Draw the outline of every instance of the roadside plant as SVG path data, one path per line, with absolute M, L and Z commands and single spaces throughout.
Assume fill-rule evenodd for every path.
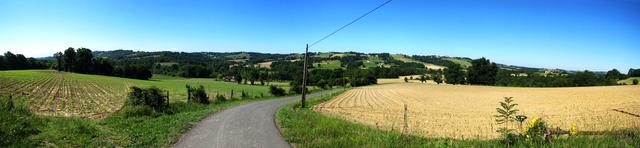
M 569 134 L 571 135 L 575 135 L 579 132 L 578 131 L 577 127 L 575 123 L 572 123 L 571 128 L 570 126 Z
M 284 96 L 285 94 L 285 90 L 276 86 L 272 85 L 268 87 L 270 88 L 269 89 L 270 93 L 274 95 L 275 96 Z
M 215 100 L 216 98 L 215 103 L 222 103 L 226 101 L 227 99 L 223 96 L 225 95 L 216 94 L 215 98 Z
M 534 117 L 529 121 L 528 126 L 529 128 L 526 133 L 525 133 L 528 138 L 527 140 L 531 142 L 533 144 L 539 144 L 550 143 L 551 141 L 551 135 L 548 129 L 547 130 L 546 122 L 540 118 L 538 117 Z
M 204 104 L 208 104 L 210 103 L 209 98 L 203 86 L 201 85 L 198 87 L 191 87 L 190 85 L 186 85 L 187 91 L 187 100 L 190 102 L 192 102 Z
M 504 97 L 504 101 L 500 103 L 500 107 L 495 109 L 497 110 L 498 114 L 493 116 L 497 118 L 496 119 L 495 121 L 499 124 L 503 124 L 506 126 L 504 127 L 499 129 L 498 132 L 505 134 L 509 133 L 513 131 L 513 129 L 510 129 L 509 126 L 510 125 L 515 121 L 516 121 L 516 114 L 519 110 L 515 107 L 519 104 L 513 103 L 513 97 Z
M 149 88 L 140 88 L 134 86 L 130 88 L 130 91 L 128 95 L 128 103 L 132 105 L 145 105 L 153 108 L 158 111 L 158 110 L 162 110 L 166 108 L 168 105 L 167 98 L 164 94 L 165 91 L 153 86 Z

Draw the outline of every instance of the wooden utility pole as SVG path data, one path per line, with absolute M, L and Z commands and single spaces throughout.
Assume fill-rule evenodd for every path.
M 301 104 L 301 108 L 305 108 L 306 92 L 306 88 L 307 70 L 307 64 L 308 48 L 308 44 L 306 44 L 306 46 L 303 60 L 303 77 L 302 88 Z

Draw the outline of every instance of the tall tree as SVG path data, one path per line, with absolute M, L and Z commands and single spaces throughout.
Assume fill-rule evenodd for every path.
M 87 48 L 78 48 L 76 54 L 76 60 L 74 66 L 75 72 L 82 73 L 90 73 L 93 65 L 92 64 L 93 55 L 91 50 Z
M 64 69 L 63 62 L 63 58 L 64 54 L 63 56 L 62 52 L 58 52 L 53 55 L 55 56 L 53 56 L 56 61 L 56 66 L 55 66 L 58 71 L 63 71 Z
M 464 84 L 465 82 L 465 74 L 462 68 L 459 64 L 451 64 L 446 68 L 444 69 L 445 81 L 446 83 L 451 84 Z
M 29 64 L 28 60 L 27 59 L 24 55 L 20 54 L 16 54 L 15 68 L 16 69 L 28 69 L 30 65 Z
M 617 80 L 621 78 L 622 74 L 616 69 L 611 69 L 613 70 L 608 71 L 605 76 L 606 79 L 610 79 Z
M 72 71 L 74 70 L 74 66 L 76 59 L 76 53 L 74 49 L 75 48 L 70 47 L 64 51 L 63 62 L 64 71 Z
M 99 58 L 94 58 L 93 63 L 94 72 L 97 74 L 104 75 L 113 75 L 114 68 L 109 58 L 103 57 L 97 57 Z
M 5 63 L 4 56 L 1 56 L 0 54 L 0 70 L 4 70 L 5 68 Z
M 483 58 L 472 60 L 472 64 L 468 71 L 468 80 L 470 84 L 489 85 L 493 85 L 495 84 L 498 68 L 496 64 L 491 62 L 483 57 Z
M 630 68 L 627 74 L 629 77 L 640 77 L 640 69 L 635 69 L 631 68 L 631 70 Z
M 17 58 L 16 55 L 8 51 L 7 52 L 3 54 L 5 55 L 4 56 L 6 61 L 5 68 L 8 69 L 16 69 L 17 62 Z

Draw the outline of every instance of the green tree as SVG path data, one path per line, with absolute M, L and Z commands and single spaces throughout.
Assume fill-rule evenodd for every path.
M 462 68 L 459 64 L 452 64 L 448 66 L 450 67 L 445 68 L 444 71 L 445 79 L 446 77 L 445 82 L 449 84 L 465 84 L 465 74 Z
M 74 49 L 75 48 L 70 47 L 64 51 L 63 62 L 63 67 L 64 71 L 73 71 L 74 69 L 74 65 L 76 62 L 76 53 Z
M 64 69 L 63 60 L 64 54 L 63 56 L 62 52 L 58 52 L 53 55 L 55 56 L 53 56 L 56 61 L 56 66 L 55 66 L 58 71 L 63 71 Z
M 82 73 L 90 73 L 92 70 L 93 66 L 92 62 L 93 58 L 93 55 L 91 50 L 87 48 L 78 48 L 76 52 L 76 58 L 74 66 L 75 72 Z
M 438 73 L 439 74 L 435 74 L 435 77 L 434 75 L 433 79 L 437 84 L 439 84 L 443 83 L 442 75 Z
M 422 74 L 424 75 L 420 75 L 419 80 L 419 82 L 420 80 L 422 84 L 423 83 L 427 81 L 427 79 L 426 75 Z
M 4 57 L 0 55 L 0 70 L 4 70 L 5 68 L 5 62 Z
M 4 54 L 4 58 L 6 62 L 5 67 L 7 69 L 17 69 L 17 65 L 18 65 L 17 63 L 18 59 L 17 61 L 17 56 L 14 54 L 8 51 L 5 53 Z
M 494 85 L 496 81 L 496 77 L 498 69 L 497 65 L 495 63 L 489 62 L 491 61 L 487 59 L 483 58 L 472 60 L 472 64 L 468 71 L 468 80 L 470 84 L 489 85 Z
M 640 69 L 636 69 L 630 68 L 627 74 L 629 77 L 640 77 Z
M 608 71 L 605 76 L 606 80 L 607 79 L 619 80 L 622 76 L 622 75 L 617 69 L 613 69 L 609 71 Z
M 264 84 L 268 83 L 269 79 L 269 74 L 267 70 L 265 69 L 260 71 L 259 72 L 259 78 L 258 78 L 260 82 L 260 85 L 266 85 Z

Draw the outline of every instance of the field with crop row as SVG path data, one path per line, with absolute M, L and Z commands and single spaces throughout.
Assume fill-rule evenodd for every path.
M 640 118 L 633 115 L 640 114 L 640 86 L 618 86 L 567 88 L 528 88 L 446 85 L 439 85 L 402 82 L 356 88 L 348 91 L 324 103 L 314 106 L 314 110 L 328 115 L 341 117 L 348 120 L 384 129 L 402 130 L 403 124 L 403 105 L 408 104 L 408 131 L 414 134 L 430 137 L 447 137 L 459 139 L 477 138 L 482 139 L 493 139 L 499 136 L 496 130 L 505 125 L 496 125 L 495 120 L 496 109 L 504 97 L 514 97 L 515 102 L 519 104 L 520 113 L 530 118 L 534 116 L 541 117 L 554 128 L 568 129 L 572 124 L 576 124 L 580 131 L 607 131 L 640 126 Z
M 82 79 L 81 76 L 73 76 L 64 72 L 46 71 L 29 72 L 19 71 L 7 71 L 0 74 L 0 81 L 5 82 L 0 87 L 0 95 L 11 96 L 15 98 L 25 99 L 31 109 L 40 114 L 49 115 L 70 116 L 93 117 L 98 117 L 105 113 L 113 112 L 119 109 L 124 102 L 125 89 L 112 89 L 106 84 L 88 79 Z
M 267 86 L 251 85 L 243 85 L 227 82 L 216 81 L 212 79 L 192 79 L 166 78 L 161 77 L 150 80 L 139 80 L 105 76 L 80 74 L 47 70 L 18 70 L 14 71 L 0 71 L 0 95 L 5 96 L 12 96 L 25 102 L 35 113 L 43 115 L 62 116 L 72 116 L 94 118 L 101 118 L 120 109 L 123 105 L 126 99 L 126 95 L 129 87 L 133 86 L 146 87 L 154 86 L 169 91 L 170 102 L 182 101 L 186 101 L 186 91 L 185 87 L 187 84 L 194 86 L 203 85 L 210 96 L 218 94 L 224 95 L 229 99 L 232 90 L 234 91 L 233 98 L 240 98 L 243 91 L 251 97 L 267 97 L 271 96 Z

